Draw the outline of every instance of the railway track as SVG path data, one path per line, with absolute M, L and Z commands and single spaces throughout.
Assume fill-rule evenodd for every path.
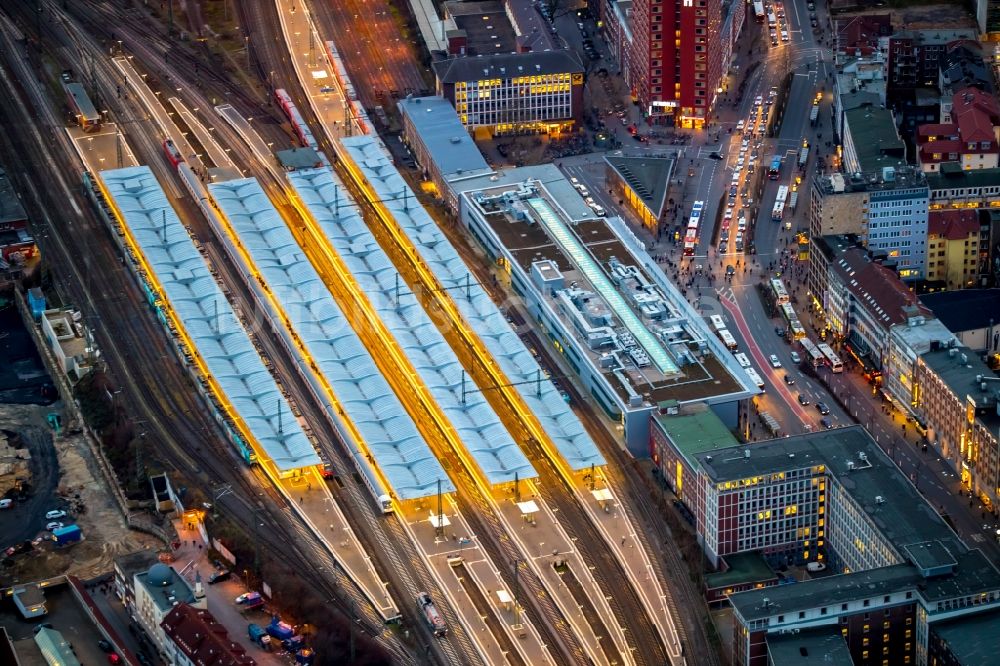
M 116 369 L 123 369 L 130 399 L 134 398 L 143 415 L 164 444 L 165 457 L 180 470 L 196 474 L 198 479 L 208 485 L 229 482 L 241 490 L 244 497 L 255 498 L 266 494 L 273 500 L 276 493 L 266 484 L 254 483 L 252 476 L 232 472 L 241 468 L 233 451 L 218 438 L 214 423 L 194 396 L 193 386 L 172 360 L 163 334 L 147 315 L 142 329 L 135 328 L 135 317 L 129 319 L 128 326 L 119 326 L 109 330 L 99 324 L 107 320 L 120 321 L 113 317 L 99 319 L 98 338 L 107 351 L 105 355 Z M 367 606 L 361 597 L 343 599 L 338 591 L 357 591 L 325 550 L 319 547 L 301 524 L 286 510 L 258 506 L 253 509 L 255 516 L 233 515 L 237 521 L 251 528 L 259 510 L 274 519 L 267 532 L 277 537 L 263 540 L 283 560 L 298 559 L 302 570 L 311 572 L 306 577 L 318 589 L 330 593 L 332 602 L 352 618 Z M 128 368 L 134 364 L 130 349 L 142 354 L 144 363 L 158 371 L 152 377 L 159 377 L 160 367 L 177 382 L 167 389 L 167 381 L 137 382 L 138 377 L 129 376 Z M 119 269 L 121 283 L 115 292 L 129 295 L 129 306 L 124 311 L 138 312 L 145 310 L 143 301 L 131 284 L 131 276 L 123 269 Z M 391 556 L 407 549 L 388 546 L 384 540 L 380 543 L 369 542 L 370 551 L 378 556 Z M 103 225 L 95 224 L 93 215 L 87 215 L 89 231 L 81 240 L 80 246 L 88 247 Z M 401 663 L 413 663 L 413 656 L 391 640 L 387 647 Z M 99 252 L 108 258 L 102 265 L 119 267 L 116 250 L 106 242 Z M 334 579 L 333 584 L 312 573 L 315 563 L 325 563 Z M 369 613 L 362 628 L 375 637 L 381 633 L 381 622 L 373 622 Z M 151 396 L 169 404 L 179 400 L 176 410 L 168 408 L 161 411 L 149 403 Z M 409 572 L 414 568 L 412 560 L 407 567 L 396 561 L 383 565 L 390 570 Z M 85 287 L 82 293 L 73 294 L 77 302 L 90 305 L 91 312 L 98 312 L 93 302 L 88 303 Z M 76 164 L 76 157 L 68 146 L 63 146 L 63 163 Z M 62 140 L 61 123 L 50 117 L 49 122 L 56 137 Z M 73 284 L 84 286 L 92 273 L 74 275 Z M 72 254 L 64 246 L 59 253 L 66 257 L 65 265 L 74 267 Z M 48 107 L 43 94 L 36 94 L 36 108 Z M 198 418 L 195 425 L 187 426 L 181 414 Z M 355 491 L 354 504 L 366 506 Z M 155 166 L 156 146 L 147 146 L 152 152 Z M 61 244 L 63 233 L 52 235 Z M 59 173 L 59 168 L 49 164 L 49 170 Z M 238 286 L 240 281 L 230 279 L 231 286 Z M 299 548 L 301 543 L 309 544 L 312 548 Z M 89 210 L 85 201 L 78 207 Z M 289 557 L 290 552 L 299 554 L 299 558 Z M 158 357 L 150 349 L 162 352 Z

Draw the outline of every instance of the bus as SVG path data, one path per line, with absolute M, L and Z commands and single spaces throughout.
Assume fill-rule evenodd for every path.
M 803 145 L 800 149 L 799 154 L 798 165 L 800 169 L 804 169 L 808 161 L 809 151 L 808 141 L 803 141 Z
M 789 323 L 788 339 L 793 341 L 805 338 L 806 332 L 799 319 L 792 319 Z
M 699 200 L 694 202 L 692 206 L 692 211 L 688 222 L 684 240 L 683 251 L 683 256 L 693 256 L 697 248 L 700 220 L 704 207 L 704 202 Z
M 726 329 L 725 323 L 721 315 L 710 315 L 710 322 L 714 331 L 717 333 L 722 330 Z
M 839 373 L 843 372 L 843 363 L 839 357 L 827 343 L 819 343 L 817 348 L 822 354 L 834 373 Z
M 763 380 L 754 368 L 749 367 L 744 369 L 746 373 L 754 384 L 759 387 L 762 391 L 766 388 Z
M 752 368 L 752 364 L 746 354 L 741 352 L 733 355 L 735 359 L 742 369 Z
M 754 0 L 753 6 L 755 18 L 758 23 L 763 23 L 765 18 L 765 14 L 763 2 L 762 0 Z
M 789 188 L 785 185 L 779 186 L 772 212 L 772 220 L 776 222 L 782 221 L 784 214 L 784 210 L 787 200 Z
M 717 334 L 722 341 L 729 350 L 736 350 L 738 346 L 737 342 L 733 335 L 726 329 L 723 329 L 717 332 Z
M 779 306 L 789 303 L 790 301 L 788 293 L 784 285 L 782 280 L 778 278 L 775 278 L 770 280 L 772 292 L 774 296 L 776 304 Z
M 768 171 L 768 178 L 771 180 L 777 180 L 780 176 L 780 174 L 782 159 L 780 155 L 773 155 Z
M 825 357 L 823 354 L 810 339 L 804 337 L 799 341 L 807 359 L 815 369 L 819 367 L 825 362 Z

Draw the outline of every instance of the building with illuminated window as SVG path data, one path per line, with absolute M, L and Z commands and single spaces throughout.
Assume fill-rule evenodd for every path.
M 581 124 L 583 108 L 584 68 L 572 50 L 551 51 L 484 55 L 473 57 L 455 57 L 433 63 L 437 92 L 453 104 L 464 126 L 476 136 L 526 134 L 557 134 L 573 130 Z
M 822 238 L 835 235 L 856 235 L 872 255 L 895 267 L 900 277 L 906 281 L 921 280 L 925 274 L 929 192 L 926 176 L 919 169 L 906 166 L 885 168 L 876 171 L 851 174 L 834 174 L 813 179 L 808 216 L 811 247 L 810 257 L 824 258 L 824 248 L 819 246 Z M 827 256 L 825 261 L 810 261 L 809 290 L 822 306 L 828 265 L 833 257 Z
M 960 289 L 976 285 L 980 270 L 980 248 L 981 226 L 978 211 L 970 209 L 950 210 L 933 210 L 929 212 L 928 233 L 928 254 L 926 280 L 944 289 Z
M 885 664 L 926 664 L 936 625 L 1000 608 L 1000 573 L 981 552 L 963 543 L 860 425 L 750 444 L 689 453 L 696 475 L 682 499 L 695 516 L 697 535 L 710 561 L 718 563 L 728 555 L 756 549 L 775 566 L 792 563 L 823 563 L 825 570 L 795 585 L 760 585 L 748 591 L 733 591 L 727 596 L 733 609 L 734 642 L 731 663 L 746 666 L 766 666 L 777 663 L 786 643 L 802 631 L 810 641 L 844 645 L 854 663 Z
M 972 492 L 989 507 L 995 506 L 1000 494 L 1000 378 L 989 369 L 980 356 L 953 339 L 946 345 L 937 344 L 917 359 L 914 372 L 914 396 L 912 410 L 927 428 L 930 445 L 936 453 L 950 462 L 954 469 L 959 470 L 966 489 Z
M 731 428 L 737 427 L 748 398 L 759 391 L 702 317 L 668 278 L 620 217 L 601 217 L 553 164 L 514 169 L 452 185 L 464 189 L 459 196 L 459 220 L 498 268 L 497 278 L 536 326 L 538 344 L 553 348 L 565 374 L 577 378 L 581 393 L 600 413 L 620 427 L 629 452 L 643 458 L 649 453 L 651 414 L 662 401 L 674 400 L 681 405 L 704 402 Z
M 727 63 L 723 61 L 726 51 L 723 47 L 723 0 L 633 0 L 629 16 L 631 42 L 625 78 L 640 106 L 648 116 L 680 127 L 702 128 L 709 119 Z M 730 38 L 739 31 L 730 28 Z

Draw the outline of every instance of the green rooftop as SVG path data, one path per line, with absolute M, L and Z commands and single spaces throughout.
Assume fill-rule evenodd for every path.
M 846 121 L 849 126 L 852 140 L 862 172 L 875 172 L 883 166 L 896 166 L 898 162 L 905 159 L 905 144 L 898 134 L 892 114 L 889 110 L 866 105 L 845 112 Z
M 677 407 L 676 401 L 660 402 L 658 413 L 654 416 L 657 422 L 676 448 L 689 462 L 693 470 L 699 468 L 696 455 L 716 449 L 737 446 L 739 442 L 717 415 L 710 409 L 680 414 L 672 414 L 666 413 Z
M 711 589 L 722 588 L 747 583 L 753 583 L 771 580 L 778 578 L 762 555 L 755 551 L 726 555 L 724 559 L 729 568 L 724 572 L 708 574 L 705 577 L 706 586 Z
M 972 170 L 964 170 L 959 166 L 948 163 L 941 165 L 941 173 L 928 173 L 926 177 L 928 185 L 931 190 L 937 190 L 963 188 L 978 188 L 992 186 L 1000 186 L 1000 168 L 992 168 Z

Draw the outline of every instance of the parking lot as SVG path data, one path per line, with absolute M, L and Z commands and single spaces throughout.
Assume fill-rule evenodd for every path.
M 85 665 L 108 664 L 108 657 L 97 645 L 101 637 L 98 631 L 66 585 L 45 588 L 46 605 L 48 614 L 35 620 L 23 620 L 12 600 L 8 599 L 3 600 L 0 615 L 0 625 L 4 626 L 15 644 L 15 648 L 22 660 L 22 666 L 44 665 L 46 663 L 33 639 L 33 629 L 44 623 L 50 624 L 52 629 L 59 631 L 70 644 L 80 662 Z

